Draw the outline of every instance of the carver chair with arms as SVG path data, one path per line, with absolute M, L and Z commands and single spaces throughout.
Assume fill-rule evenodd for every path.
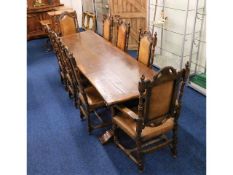
M 189 74 L 189 63 L 187 63 L 185 68 L 180 71 L 176 71 L 173 67 L 165 67 L 154 76 L 153 80 L 145 80 L 145 76 L 142 76 L 138 87 L 140 96 L 139 99 L 138 106 L 128 108 L 127 106 L 119 105 L 115 105 L 112 110 L 113 114 L 113 125 L 114 141 L 118 147 L 126 153 L 138 166 L 140 170 L 144 170 L 143 154 L 154 151 L 167 145 L 171 148 L 172 155 L 176 156 L 177 152 L 177 134 L 178 122 L 181 106 L 181 101 L 185 84 Z M 118 129 L 120 129 L 136 142 L 136 147 L 132 149 L 126 149 L 120 141 L 118 134 Z M 173 134 L 169 139 L 169 132 Z

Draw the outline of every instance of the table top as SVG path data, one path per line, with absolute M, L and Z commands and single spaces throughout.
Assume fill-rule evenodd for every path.
M 75 34 L 65 36 L 61 38 L 63 42 L 74 56 L 78 66 L 80 70 L 97 90 L 103 98 L 108 106 L 131 99 L 139 97 L 138 84 L 143 73 L 147 79 L 152 79 L 156 72 L 142 64 L 126 53 L 116 47 L 92 31 L 86 31 Z

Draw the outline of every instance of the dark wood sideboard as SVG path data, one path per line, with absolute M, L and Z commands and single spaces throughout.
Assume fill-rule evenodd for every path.
M 41 2 L 39 5 L 38 2 L 40 1 L 36 0 L 27 0 L 27 39 L 29 40 L 43 37 L 47 36 L 47 35 L 43 29 L 43 28 L 40 23 L 41 19 L 42 20 L 50 19 L 50 17 L 47 13 L 47 12 L 57 10 L 55 9 L 64 5 L 60 3 L 60 0 L 41 0 Z

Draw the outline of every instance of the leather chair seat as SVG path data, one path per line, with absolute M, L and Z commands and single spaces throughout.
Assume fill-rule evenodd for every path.
M 172 118 L 170 118 L 162 124 L 156 127 L 145 127 L 142 131 L 142 132 L 141 136 L 142 140 L 148 140 L 165 133 L 173 129 L 174 123 L 174 119 Z M 119 113 L 119 114 L 113 117 L 113 122 L 132 138 L 135 139 L 136 137 L 136 121 L 129 117 L 129 116 Z
M 86 88 L 85 87 L 85 91 L 87 96 L 87 100 L 90 107 L 91 108 L 97 108 L 105 105 L 105 104 L 103 99 L 97 91 L 93 86 L 91 86 Z

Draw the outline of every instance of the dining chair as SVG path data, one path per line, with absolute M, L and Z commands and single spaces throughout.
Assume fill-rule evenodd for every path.
M 139 170 L 143 170 L 144 168 L 143 154 L 154 151 L 165 146 L 169 145 L 174 158 L 177 154 L 177 137 L 178 121 L 182 104 L 183 90 L 189 74 L 189 64 L 187 61 L 185 68 L 179 71 L 169 66 L 162 69 L 153 77 L 153 80 L 146 80 L 143 74 L 138 85 L 139 95 L 138 105 L 132 106 L 130 107 L 126 105 L 115 105 L 112 110 L 113 116 L 112 123 L 113 121 L 113 129 L 114 141 L 117 146 L 137 164 Z M 125 133 L 136 143 L 136 147 L 128 150 L 121 142 L 118 133 L 118 129 L 121 129 Z M 167 134 L 171 132 L 171 136 Z
M 129 35 L 130 31 L 130 23 L 123 22 L 122 20 L 119 20 L 117 26 L 117 33 L 116 46 L 120 49 L 126 52 L 127 52 L 128 48 Z
M 52 30 L 49 28 L 48 29 L 48 37 L 49 37 L 53 52 L 55 53 L 56 57 L 58 60 L 59 62 L 58 48 L 56 44 L 57 44 L 56 41 L 57 36 L 58 37 L 56 33 Z
M 64 46 L 61 40 L 57 35 L 55 38 L 54 47 L 55 53 L 56 53 L 59 65 L 61 72 L 60 70 L 60 74 L 62 78 L 62 82 L 66 91 L 68 92 L 70 98 L 73 98 L 74 94 L 73 87 L 71 79 L 71 71 L 69 67 L 68 66 L 65 53 Z
M 96 15 L 94 13 L 90 12 L 88 12 L 88 30 L 92 30 L 92 31 L 96 32 L 97 26 L 96 28 L 97 24 Z
M 66 11 L 64 12 L 59 16 L 58 17 L 58 22 L 60 26 L 60 34 L 58 35 L 63 36 L 68 35 L 76 33 L 80 32 L 79 31 L 79 27 L 77 17 L 76 11 L 72 12 L 74 13 L 70 13 Z
M 78 103 L 78 107 L 80 111 L 80 115 L 81 119 L 87 118 L 88 130 L 89 135 L 93 129 L 102 128 L 110 125 L 112 121 L 104 121 L 101 116 L 97 113 L 97 110 L 102 108 L 106 108 L 106 105 L 103 99 L 96 89 L 91 85 L 90 85 L 86 87 L 84 84 L 84 82 L 81 77 L 80 71 L 77 65 L 74 57 L 72 53 L 70 53 L 69 56 L 69 61 L 72 68 L 72 70 L 74 77 L 76 83 L 75 84 L 76 91 L 75 98 L 77 99 Z M 93 114 L 98 118 L 101 123 L 102 124 L 94 124 L 91 119 L 92 115 Z
M 74 97 L 74 104 L 77 109 L 78 107 L 78 98 L 77 94 L 78 90 L 77 86 L 75 85 L 76 83 L 75 76 L 72 69 L 72 64 L 71 66 L 70 61 L 71 53 L 69 51 L 68 47 L 64 45 L 62 45 L 63 50 L 65 57 L 66 63 L 69 70 L 69 79 L 68 83 L 69 83 L 68 87 L 70 87 L 67 89 L 70 89 L 72 97 Z M 86 88 L 90 86 L 91 85 L 90 83 L 82 73 L 77 68 L 76 70 L 77 75 L 78 73 L 78 77 L 80 77 L 80 82 L 82 82 L 83 87 Z
M 48 34 L 48 38 L 50 42 L 52 48 L 53 50 L 53 44 L 52 46 L 53 42 L 52 44 L 51 33 L 52 31 L 50 27 L 48 26 L 50 25 L 45 25 L 44 28 L 47 34 Z
M 139 34 L 138 52 L 137 56 L 137 60 L 142 63 L 151 68 L 153 64 L 154 60 L 155 47 L 157 43 L 157 35 L 156 31 L 153 37 L 150 31 L 146 31 L 142 32 L 142 29 L 140 29 Z
M 113 27 L 113 17 L 105 15 L 103 15 L 103 38 L 106 39 L 106 40 L 111 42 L 112 41 Z
M 60 49 L 58 43 L 58 37 L 56 33 L 49 28 L 48 30 L 48 34 L 52 48 L 54 53 L 55 53 L 59 67 L 59 71 L 61 83 L 65 86 L 66 89 L 65 80 L 65 73 L 66 75 L 65 71 L 66 73 L 65 69 L 65 65 L 61 57 L 61 53 L 59 49 Z
M 64 45 L 60 39 L 58 40 L 61 51 L 62 58 L 65 64 L 66 76 L 65 75 L 66 79 L 66 85 L 68 93 L 70 98 L 74 98 L 75 96 L 75 87 L 73 77 L 72 69 L 69 63 L 69 53 L 68 48 Z
M 117 40 L 117 28 L 118 24 L 121 19 L 120 15 L 113 15 L 111 16 L 112 18 L 112 32 L 111 39 L 111 43 L 116 46 Z
M 44 30 L 47 35 L 48 33 L 48 38 L 49 36 L 48 30 L 51 29 L 51 20 L 42 20 L 40 21 L 42 28 L 43 26 L 43 30 Z M 50 42 L 49 44 L 50 39 L 49 37 L 46 41 L 45 45 L 46 51 L 47 52 L 53 51 L 52 50 Z
M 95 32 L 96 32 L 97 26 L 96 28 L 97 24 L 96 16 L 95 14 L 91 12 L 85 11 L 84 13 L 83 11 L 82 18 L 82 28 L 85 30 L 91 30 Z
M 82 28 L 83 30 L 87 30 L 89 28 L 88 24 L 89 24 L 88 18 L 90 18 L 88 16 L 88 12 L 87 11 L 83 11 L 82 16 Z

